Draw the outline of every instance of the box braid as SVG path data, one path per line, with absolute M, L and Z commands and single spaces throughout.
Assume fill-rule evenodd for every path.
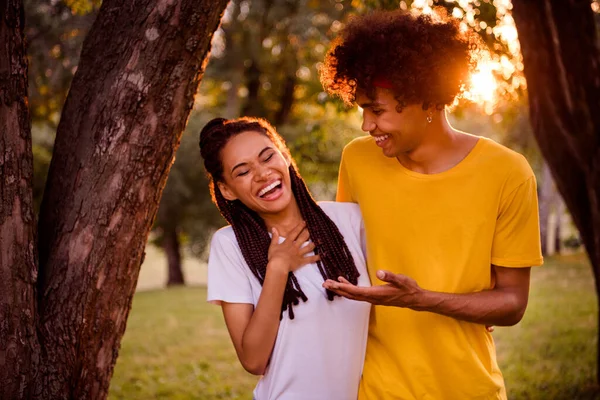
M 230 201 L 225 199 L 216 183 L 223 180 L 223 168 L 220 158 L 220 152 L 230 138 L 243 132 L 254 131 L 267 135 L 280 151 L 288 156 L 290 163 L 289 169 L 293 193 L 312 240 L 316 246 L 314 252 L 322 258 L 317 263 L 318 269 L 324 280 L 329 279 L 337 280 L 340 275 L 355 285 L 360 275 L 356 267 L 352 256 L 337 226 L 317 204 L 309 192 L 305 183 L 301 177 L 284 141 L 267 121 L 260 119 L 246 117 L 233 120 L 226 120 L 222 118 L 214 118 L 200 132 L 200 148 L 210 183 L 209 184 L 213 200 L 223 216 L 232 227 L 246 263 L 262 286 L 264 282 L 268 260 L 268 254 L 271 238 L 261 217 L 238 200 Z M 298 305 L 300 300 L 304 302 L 308 300 L 301 288 L 294 274 L 290 271 L 284 293 L 281 310 L 282 315 L 287 309 L 290 320 L 294 318 L 293 306 Z M 335 294 L 327 289 L 327 297 L 331 302 L 334 298 Z

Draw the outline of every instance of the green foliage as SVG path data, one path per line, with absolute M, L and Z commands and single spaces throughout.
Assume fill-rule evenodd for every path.
M 67 95 L 71 80 L 76 70 L 83 40 L 95 17 L 94 8 L 87 7 L 100 2 L 96 0 L 71 0 L 66 3 L 47 0 L 38 1 L 34 0 L 24 0 L 26 19 L 26 26 L 25 33 L 28 44 L 29 74 L 29 100 L 31 116 L 34 122 L 48 124 L 54 127 L 58 124 L 60 112 Z M 74 8 L 69 8 L 71 3 Z
M 96 10 L 101 6 L 101 0 L 65 0 L 65 4 L 70 8 L 73 14 L 84 15 Z
M 199 288 L 184 288 L 172 290 L 136 293 L 110 389 L 109 399 L 181 399 L 249 399 L 257 379 L 244 371 L 238 361 L 226 330 L 219 307 L 206 303 L 206 290 Z M 568 400 L 600 398 L 600 393 L 594 385 L 597 307 L 591 269 L 581 254 L 574 257 L 549 259 L 545 266 L 533 269 L 529 306 L 523 321 L 515 327 L 497 328 L 493 335 L 497 345 L 498 358 L 511 400 L 543 400 L 547 399 Z
M 203 254 L 206 240 L 215 228 L 225 224 L 210 200 L 197 146 L 197 135 L 204 123 L 214 116 L 234 118 L 244 114 L 266 118 L 274 124 L 287 141 L 303 175 L 317 199 L 330 199 L 334 197 L 338 166 L 342 148 L 348 141 L 360 134 L 360 115 L 356 109 L 347 110 L 340 101 L 325 94 L 319 81 L 318 67 L 331 43 L 349 16 L 379 9 L 443 6 L 450 12 L 459 12 L 463 17 L 463 22 L 479 32 L 497 55 L 508 57 L 509 63 L 518 64 L 506 42 L 495 29 L 506 22 L 508 10 L 489 1 L 465 1 L 312 0 L 232 0 L 213 41 L 212 53 L 191 115 L 165 189 L 155 225 L 156 243 L 160 244 L 162 231 L 175 228 L 184 243 L 196 254 Z M 82 42 L 94 19 L 100 0 L 33 1 L 25 0 L 30 64 L 30 99 L 32 117 L 36 126 L 48 125 L 55 130 L 72 77 L 75 72 Z M 465 130 L 494 138 L 526 153 L 531 160 L 540 159 L 527 122 L 524 103 L 513 98 L 499 106 L 496 113 L 490 117 L 482 115 L 481 110 L 463 104 L 454 114 L 463 116 Z M 34 136 L 35 155 L 35 182 L 36 202 L 40 202 L 52 144 L 50 132 L 40 143 Z M 512 89 L 514 75 L 498 76 Z M 500 114 L 502 122 L 494 122 Z M 472 121 L 482 121 L 479 127 Z
M 177 152 L 175 161 L 171 169 L 161 200 L 155 223 L 155 243 L 160 245 L 162 240 L 162 231 L 174 229 L 179 233 L 187 246 L 196 256 L 202 256 L 208 240 L 214 230 L 226 224 L 211 199 L 208 187 L 208 182 L 200 155 L 198 144 L 200 130 L 210 117 L 208 114 L 193 113 L 181 140 L 181 144 Z

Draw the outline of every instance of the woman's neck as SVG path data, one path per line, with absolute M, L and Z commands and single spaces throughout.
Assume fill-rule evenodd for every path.
M 276 228 L 280 236 L 286 237 L 290 231 L 294 229 L 297 225 L 303 221 L 303 219 L 298 205 L 294 197 L 287 208 L 277 213 L 261 215 L 265 223 L 267 229 L 270 233 L 274 227 Z

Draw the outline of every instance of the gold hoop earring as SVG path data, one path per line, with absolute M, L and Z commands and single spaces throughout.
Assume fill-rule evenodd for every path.
M 432 115 L 428 115 L 426 119 L 428 123 L 430 123 L 434 120 L 433 119 Z

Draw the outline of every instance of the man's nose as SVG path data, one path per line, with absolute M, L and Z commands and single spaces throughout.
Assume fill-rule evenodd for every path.
M 367 132 L 371 132 L 375 130 L 376 126 L 376 124 L 370 119 L 366 117 L 363 117 L 363 122 L 361 128 L 363 131 Z

